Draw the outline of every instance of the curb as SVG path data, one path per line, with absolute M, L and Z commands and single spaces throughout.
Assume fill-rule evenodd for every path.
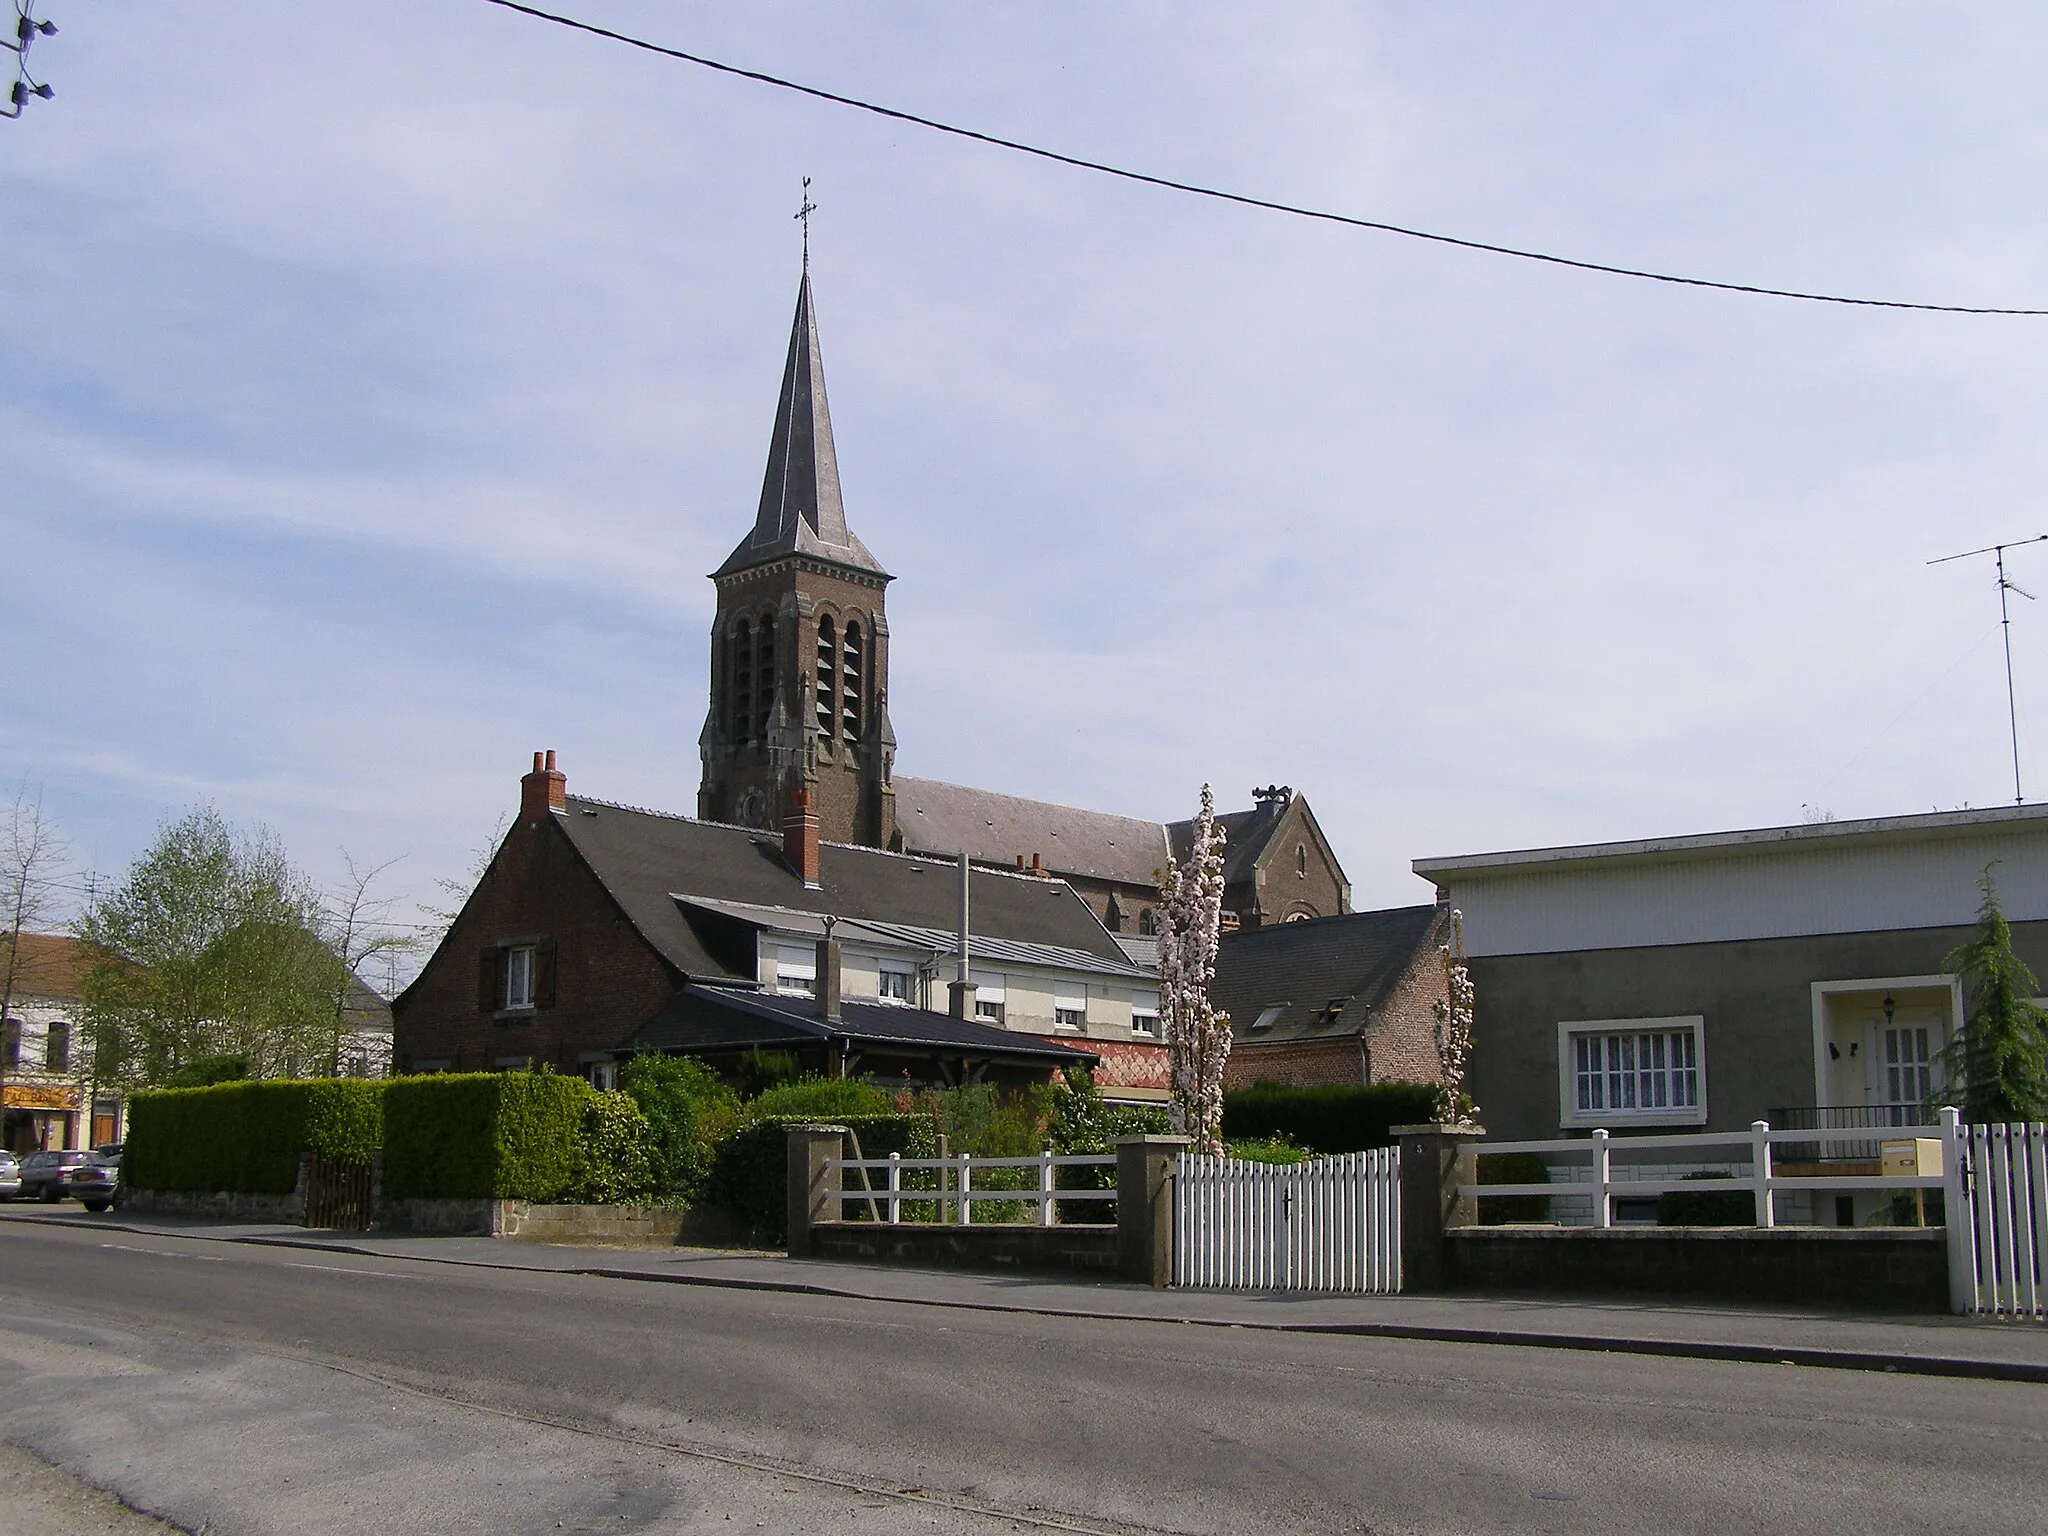
M 389 1261 L 426 1263 L 524 1273 L 557 1274 L 702 1288 L 813 1296 L 974 1312 L 1057 1317 L 1070 1320 L 1148 1323 L 1308 1335 L 1343 1336 L 1677 1358 L 2048 1385 L 2048 1364 L 1953 1356 L 1926 1356 L 1808 1346 L 1776 1346 L 1735 1342 L 1667 1340 L 1512 1329 L 1390 1322 L 1306 1323 L 1243 1320 L 890 1295 L 815 1282 L 651 1272 L 600 1265 L 547 1267 L 456 1257 L 393 1254 L 352 1243 L 262 1235 L 220 1236 L 108 1221 L 83 1222 L 65 1216 L 24 1213 L 9 1219 L 76 1230 L 122 1231 L 130 1234 L 335 1253 Z

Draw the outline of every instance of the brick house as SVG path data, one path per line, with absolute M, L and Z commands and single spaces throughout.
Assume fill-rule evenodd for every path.
M 4 1061 L 4 1087 L 0 1087 L 0 1148 L 14 1152 L 102 1145 L 121 1139 L 124 1101 L 119 1091 L 96 1090 L 88 1069 L 89 1056 L 81 1022 L 81 981 L 87 962 L 87 950 L 69 936 L 23 933 L 0 941 L 10 946 L 12 988 L 0 1034 L 0 1061 Z
M 1417 906 L 1288 922 L 1225 934 L 1220 941 L 1212 999 L 1232 1016 L 1233 1046 L 1226 1070 L 1226 1087 L 1238 1088 L 1263 1080 L 1299 1085 L 1441 1080 L 1434 1040 L 1434 1004 L 1448 995 L 1440 949 L 1450 930 L 1447 907 Z
M 1095 1064 L 1105 1049 L 1164 1057 L 1158 1039 L 1156 984 L 1063 882 L 977 868 L 969 878 L 971 984 L 952 989 L 960 910 L 958 865 L 821 839 L 817 817 L 800 801 L 782 836 L 572 796 L 550 752 L 522 779 L 520 814 L 422 974 L 392 1004 L 399 1071 L 478 1071 L 543 1065 L 609 1083 L 617 1061 L 640 1050 L 678 1051 L 724 1060 L 757 1046 L 792 1050 L 813 1071 L 946 1082 L 1043 1078 L 1066 1064 Z

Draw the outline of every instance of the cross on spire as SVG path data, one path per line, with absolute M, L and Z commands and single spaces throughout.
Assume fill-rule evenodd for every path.
M 806 273 L 808 269 L 808 235 L 810 215 L 817 210 L 817 206 L 810 199 L 808 190 L 812 180 L 807 176 L 802 178 L 803 195 L 800 208 L 795 216 L 802 224 L 803 256 L 803 266 Z

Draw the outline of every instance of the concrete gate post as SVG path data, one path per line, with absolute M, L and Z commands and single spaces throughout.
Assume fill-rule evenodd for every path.
M 1429 1124 L 1390 1127 L 1400 1150 L 1400 1253 L 1402 1290 L 1409 1292 L 1443 1292 L 1454 1285 L 1447 1232 L 1452 1226 L 1469 1224 L 1473 1212 L 1460 1208 L 1463 1167 L 1460 1154 L 1486 1135 L 1482 1128 Z
M 787 1127 L 788 1169 L 787 1220 L 787 1251 L 790 1257 L 808 1257 L 813 1253 L 812 1232 L 813 1224 L 840 1219 L 838 1203 L 830 1198 L 839 1188 L 839 1177 L 825 1166 L 828 1159 L 844 1158 L 847 1127 L 823 1124 L 795 1124 Z
M 1147 1135 L 1115 1140 L 1117 1186 L 1118 1267 L 1122 1277 L 1163 1289 L 1172 1283 L 1174 1224 L 1174 1162 L 1190 1142 L 1187 1136 Z

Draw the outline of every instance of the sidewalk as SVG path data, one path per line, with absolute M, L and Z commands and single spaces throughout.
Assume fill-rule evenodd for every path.
M 0 1223 L 21 1222 L 191 1240 L 307 1248 L 395 1260 L 578 1274 L 647 1282 L 825 1295 L 890 1303 L 1059 1316 L 1656 1355 L 2048 1383 L 2048 1326 L 1943 1316 L 1894 1316 L 1733 1307 L 1680 1301 L 1451 1295 L 1374 1297 L 1151 1289 L 1115 1280 L 900 1268 L 717 1250 L 572 1247 L 480 1238 L 319 1231 L 293 1226 L 0 1207 Z

